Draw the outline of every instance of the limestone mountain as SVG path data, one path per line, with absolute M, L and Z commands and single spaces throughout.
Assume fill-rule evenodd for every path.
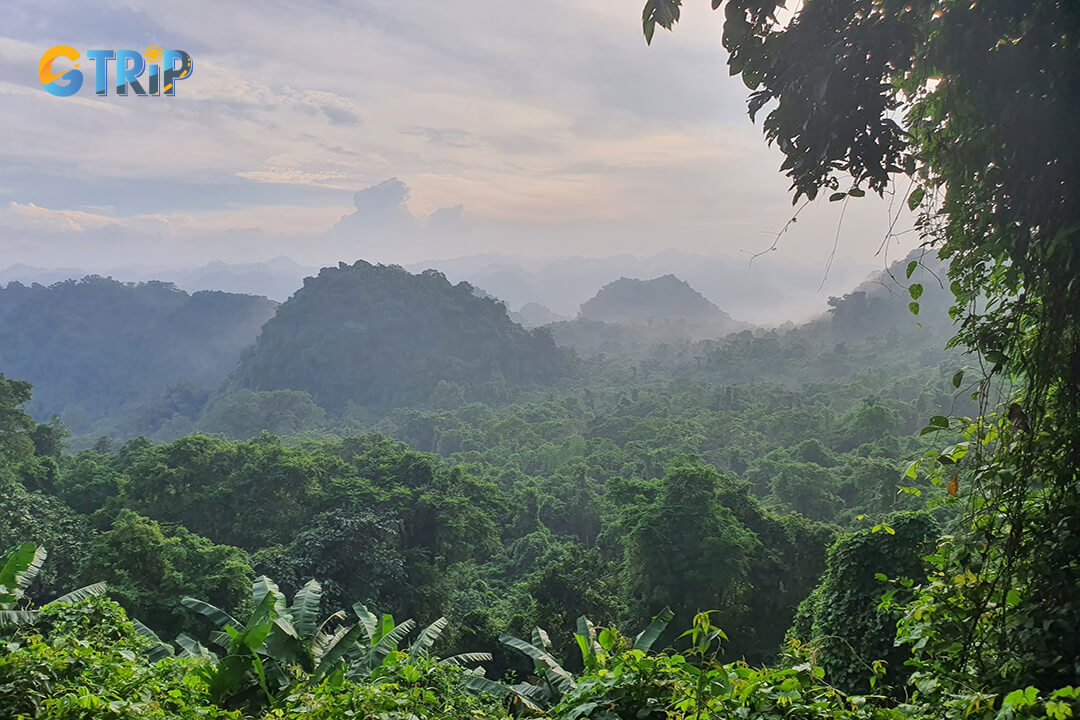
M 431 269 L 414 275 L 399 267 L 358 263 L 322 269 L 317 277 L 307 278 L 303 287 L 279 307 L 275 317 L 265 325 L 253 348 L 243 356 L 233 383 L 252 390 L 298 390 L 308 392 L 322 408 L 338 413 L 351 407 L 378 410 L 429 403 L 438 388 L 440 398 L 460 394 L 463 399 L 497 399 L 511 387 L 550 382 L 564 371 L 564 359 L 546 330 L 528 331 L 509 318 L 504 303 L 477 295 L 468 283 L 451 284 L 444 275 Z

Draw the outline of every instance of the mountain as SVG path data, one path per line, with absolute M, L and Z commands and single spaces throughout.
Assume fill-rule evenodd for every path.
M 734 324 L 730 316 L 695 290 L 690 285 L 671 274 L 648 280 L 622 278 L 606 285 L 591 299 L 581 306 L 579 318 L 622 325 L 645 325 L 666 321 L 685 321 L 690 324 Z
M 529 331 L 510 320 L 503 302 L 478 296 L 468 283 L 451 284 L 444 275 L 431 269 L 415 275 L 397 266 L 373 265 L 360 261 L 321 270 L 317 277 L 309 278 L 263 328 L 253 348 L 242 357 L 233 385 L 255 391 L 290 390 L 307 391 L 321 407 L 334 412 L 360 407 L 377 412 L 399 407 L 468 399 L 498 400 L 512 387 L 549 382 L 565 372 L 563 356 L 556 348 L 550 334 L 543 330 Z
M 119 416 L 139 405 L 153 402 L 183 383 L 186 394 L 206 395 L 218 386 L 233 369 L 242 349 L 253 341 L 261 325 L 273 315 L 276 304 L 266 298 L 207 291 L 189 294 L 166 282 L 126 283 L 91 275 L 79 281 L 69 280 L 48 286 L 36 284 L 29 287 L 13 281 L 0 289 L 0 373 L 30 381 L 35 387 L 30 411 L 40 419 L 59 414 L 77 434 L 98 418 Z
M 527 328 L 535 328 L 555 322 L 565 321 L 572 318 L 556 313 L 547 307 L 541 304 L 533 302 L 525 303 L 517 312 L 510 312 L 511 319 Z
M 303 266 L 286 257 L 278 257 L 264 262 L 245 264 L 230 264 L 222 262 L 213 262 L 201 267 L 184 270 L 167 271 L 160 274 L 160 278 L 174 282 L 177 286 L 190 291 L 213 289 L 239 293 L 262 295 L 278 301 L 284 301 L 303 284 L 303 278 L 317 273 L 317 268 Z
M 574 348 L 580 355 L 638 355 L 656 345 L 683 345 L 698 340 L 715 339 L 750 327 L 746 324 L 736 321 L 684 281 L 671 274 L 648 280 L 642 280 L 623 277 L 602 287 L 594 296 L 583 304 L 576 319 L 566 322 L 555 322 L 549 326 L 558 345 Z
M 755 324 L 774 325 L 787 321 L 802 322 L 827 311 L 826 297 L 851 289 L 880 267 L 838 258 L 825 277 L 819 264 L 801 262 L 780 253 L 771 253 L 749 262 L 747 256 L 705 255 L 667 251 L 643 257 L 624 254 L 602 257 L 574 257 L 539 259 L 496 254 L 436 260 L 409 266 L 412 271 L 433 267 L 445 273 L 452 282 L 466 281 L 503 300 L 515 308 L 534 301 L 557 313 L 571 316 L 603 286 L 622 277 L 645 279 L 671 274 L 686 281 L 709 300 L 738 318 Z
M 91 275 L 99 275 L 131 282 L 163 281 L 172 283 L 179 288 L 191 292 L 203 290 L 218 290 L 226 292 L 262 296 L 282 302 L 301 286 L 305 277 L 316 273 L 318 268 L 300 265 L 288 257 L 281 256 L 262 262 L 234 264 L 217 261 L 195 268 L 167 268 L 113 267 L 103 270 L 90 271 L 79 268 L 47 268 L 16 264 L 0 270 L 0 285 L 13 282 L 49 285 L 66 280 L 75 280 Z

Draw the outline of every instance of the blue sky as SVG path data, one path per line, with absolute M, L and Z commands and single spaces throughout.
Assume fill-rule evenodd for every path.
M 777 169 L 782 161 L 744 114 L 746 88 L 728 76 L 720 40 L 722 14 L 710 12 L 707 1 L 689 2 L 676 33 L 658 33 L 651 48 L 641 38 L 639 0 L 391 0 L 372 2 L 263 2 L 194 0 L 168 6 L 155 2 L 9 1 L 0 9 L 0 263 L 88 267 L 192 265 L 212 260 L 257 261 L 284 254 L 308 264 L 364 259 L 401 262 L 492 252 L 529 256 L 648 254 L 667 249 L 739 257 L 765 246 L 792 213 L 786 182 Z M 150 43 L 191 53 L 195 70 L 172 98 L 94 97 L 91 82 L 76 96 L 58 99 L 41 90 L 36 73 L 38 59 L 48 46 L 141 49 Z M 888 225 L 888 202 L 869 200 L 850 206 L 839 227 L 839 204 L 818 203 L 808 209 L 779 247 L 785 261 L 825 265 L 835 242 L 840 265 L 881 266 L 876 252 Z

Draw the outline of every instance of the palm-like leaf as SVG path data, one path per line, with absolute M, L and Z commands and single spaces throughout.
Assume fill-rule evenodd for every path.
M 415 627 L 415 621 L 411 619 L 407 619 L 401 623 L 392 627 L 385 632 L 372 649 L 372 653 L 375 659 L 380 661 L 388 654 L 396 649 L 399 642 L 403 638 Z
M 314 675 L 316 681 L 323 679 L 333 670 L 346 654 L 357 647 L 357 643 L 368 636 L 364 624 L 359 623 L 347 629 L 343 628 L 337 633 L 326 647 L 316 668 Z
M 377 619 L 375 615 L 371 612 L 361 603 L 357 602 L 352 607 L 366 631 L 369 638 L 375 637 L 376 633 Z
M 408 652 L 409 658 L 413 659 L 428 652 L 444 631 L 448 624 L 448 620 L 444 617 L 440 617 L 425 628 L 418 636 L 411 646 Z
M 167 657 L 171 657 L 174 653 L 172 648 L 168 645 L 160 640 L 159 636 L 151 629 L 137 619 L 132 618 L 132 622 L 135 629 L 138 634 L 148 640 L 150 644 L 146 651 L 148 658 L 153 664 Z
M 38 574 L 47 555 L 46 549 L 30 542 L 22 543 L 11 550 L 7 555 L 3 566 L 0 570 L 0 609 L 10 609 L 12 605 L 22 598 L 26 589 Z
M 39 612 L 35 610 L 0 610 L 0 627 L 13 627 L 31 625 L 35 624 L 38 620 L 40 616 Z
M 99 596 L 104 594 L 107 590 L 107 585 L 103 582 L 98 582 L 80 588 L 67 593 L 47 603 L 48 605 L 59 603 L 74 603 L 89 597 Z
M 534 627 L 532 634 L 532 643 L 535 647 L 540 648 L 550 653 L 552 649 L 552 644 L 548 633 L 543 629 L 539 627 Z
M 219 628 L 223 628 L 227 626 L 231 626 L 238 629 L 244 625 L 223 610 L 204 601 L 191 597 L 185 597 L 180 600 L 182 605 L 196 612 L 205 616 Z
M 208 650 L 197 641 L 185 634 L 180 634 L 175 639 L 176 643 L 181 647 L 180 656 L 188 658 L 203 658 L 216 659 L 216 655 Z
M 657 615 L 652 618 L 648 626 L 634 638 L 633 648 L 642 651 L 648 652 L 656 641 L 674 618 L 674 614 L 670 607 L 665 606 Z
M 550 678 L 553 685 L 564 693 L 577 687 L 576 683 L 570 673 L 565 670 L 549 653 L 519 638 L 508 635 L 501 635 L 498 640 L 503 644 L 522 652 L 534 660 L 537 666 L 537 673 Z
M 542 707 L 534 701 L 526 694 L 519 692 L 520 686 L 512 687 L 500 682 L 491 680 L 478 673 L 468 675 L 465 686 L 469 691 L 480 694 L 488 694 L 503 699 L 510 698 L 516 700 L 533 712 L 538 713 L 543 712 Z
M 581 651 L 583 663 L 586 668 L 593 668 L 597 663 L 597 651 L 602 650 L 596 640 L 595 626 L 585 615 L 578 617 L 577 624 L 577 630 L 575 637 Z
M 486 662 L 490 662 L 494 659 L 491 653 L 483 652 L 467 652 L 441 659 L 440 662 L 461 667 Z
M 255 579 L 252 588 L 252 594 L 253 604 L 258 608 L 263 604 L 264 598 L 268 595 L 273 596 L 273 607 L 277 616 L 285 616 L 289 614 L 288 609 L 285 604 L 285 597 L 280 591 L 277 585 L 267 576 L 263 575 Z
M 320 583 L 313 579 L 307 583 L 296 593 L 291 610 L 291 614 L 296 631 L 301 638 L 308 639 L 315 637 L 319 610 L 321 605 L 322 589 Z

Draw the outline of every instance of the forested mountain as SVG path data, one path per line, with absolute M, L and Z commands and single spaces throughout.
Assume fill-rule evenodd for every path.
M 526 328 L 533 328 L 559 321 L 569 320 L 569 317 L 558 314 L 541 304 L 533 302 L 527 302 L 518 311 L 510 313 L 511 319 Z
M 540 304 L 561 315 L 574 316 L 582 305 L 595 295 L 597 289 L 622 278 L 648 279 L 670 274 L 686 281 L 700 293 L 736 318 L 759 324 L 772 324 L 790 320 L 801 322 L 824 310 L 820 288 L 824 279 L 833 292 L 854 285 L 875 269 L 874 264 L 857 264 L 838 259 L 825 279 L 821 269 L 813 264 L 796 263 L 778 253 L 770 253 L 749 265 L 746 256 L 724 255 L 714 247 L 706 254 L 693 254 L 672 250 L 639 256 L 621 254 L 602 257 L 573 257 L 539 260 L 496 254 L 438 260 L 408 266 L 412 272 L 435 266 L 453 281 L 464 280 L 504 300 L 513 308 L 532 302 Z
M 698 340 L 719 338 L 750 326 L 736 321 L 686 283 L 673 275 L 669 274 L 649 280 L 621 278 L 602 287 L 597 294 L 582 305 L 576 319 L 571 321 L 553 322 L 550 327 L 557 343 L 573 348 L 583 356 L 641 354 L 656 346 L 683 345 Z
M 324 269 L 291 297 L 264 326 L 252 350 L 243 356 L 235 376 L 234 386 L 258 391 L 299 390 L 308 392 L 320 406 L 338 413 L 350 407 L 380 409 L 427 403 L 438 388 L 474 399 L 496 400 L 505 395 L 507 385 L 521 386 L 550 383 L 565 374 L 567 361 L 544 330 L 530 332 L 511 321 L 502 302 L 477 296 L 467 282 L 452 286 L 441 273 L 433 270 L 414 275 L 398 267 L 378 266 L 361 261 Z
M 166 282 L 124 283 L 92 275 L 79 281 L 67 281 L 48 286 L 11 283 L 0 289 L 0 369 L 8 375 L 29 380 L 37 388 L 30 409 L 38 418 L 61 415 L 72 431 L 82 432 L 102 417 L 117 417 L 172 394 L 201 395 L 201 403 L 234 368 L 241 350 L 252 342 L 262 324 L 274 314 L 275 304 L 265 298 L 206 291 L 191 295 Z M 195 414 L 202 408 L 197 398 L 184 401 L 196 404 Z
M 622 278 L 602 287 L 595 296 L 582 305 L 578 317 L 589 320 L 625 325 L 646 325 L 668 321 L 685 321 L 689 326 L 714 325 L 721 333 L 724 326 L 731 328 L 739 326 L 729 316 L 686 283 L 673 275 L 669 274 L 649 280 Z

